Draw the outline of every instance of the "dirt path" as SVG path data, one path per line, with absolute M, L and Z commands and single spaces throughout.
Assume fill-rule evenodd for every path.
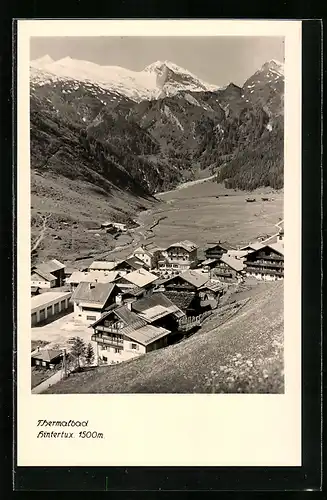
M 50 386 L 55 384 L 61 380 L 62 376 L 62 370 L 58 370 L 55 374 L 32 389 L 32 394 L 39 394 L 43 392 L 50 387 Z

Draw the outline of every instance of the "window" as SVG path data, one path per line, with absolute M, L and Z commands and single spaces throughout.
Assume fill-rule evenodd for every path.
M 121 349 L 117 348 L 115 348 L 115 353 L 117 354 L 121 354 Z
M 62 300 L 61 303 L 61 310 L 64 310 L 65 308 L 65 300 Z
M 104 356 L 102 358 L 104 362 L 107 362 L 108 360 L 108 358 Z
M 46 367 L 46 362 L 44 361 L 42 361 L 42 366 Z
M 131 343 L 131 349 L 136 349 L 134 350 L 138 349 L 138 345 L 135 343 Z
M 86 320 L 89 321 L 96 321 L 96 316 L 86 316 Z
M 47 316 L 53 315 L 52 314 L 52 306 L 48 306 L 47 309 Z

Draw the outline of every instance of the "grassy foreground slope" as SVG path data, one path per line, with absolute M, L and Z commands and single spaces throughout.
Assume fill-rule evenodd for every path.
M 183 342 L 118 365 L 97 368 L 83 373 L 73 374 L 67 379 L 48 389 L 48 393 L 199 393 L 207 392 L 244 393 L 280 393 L 284 392 L 283 369 L 283 282 L 270 284 L 258 293 L 231 319 L 219 327 L 217 317 L 212 316 L 199 332 Z

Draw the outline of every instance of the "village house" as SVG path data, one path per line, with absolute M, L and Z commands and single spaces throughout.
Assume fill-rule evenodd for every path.
M 61 351 L 56 349 L 38 349 L 31 354 L 31 366 L 38 366 L 49 369 L 54 369 L 62 360 L 63 355 Z
M 53 320 L 60 314 L 66 313 L 70 312 L 71 307 L 70 300 L 71 296 L 71 292 L 47 292 L 31 297 L 31 323 L 32 327 L 40 323 L 46 322 Z
M 217 308 L 219 301 L 222 296 L 224 292 L 224 288 L 221 284 L 209 279 L 204 285 L 199 288 L 200 306 L 203 310 L 208 308 L 213 309 Z
M 145 293 L 150 292 L 154 287 L 154 283 L 158 278 L 157 276 L 142 268 L 136 270 L 126 274 L 119 278 L 115 280 L 116 285 L 123 291 L 127 291 L 131 289 L 136 288 L 143 289 Z
M 161 255 L 161 251 L 159 248 L 153 247 L 146 245 L 142 245 L 140 246 L 134 250 L 133 255 L 134 256 L 138 259 L 144 262 L 149 269 L 153 269 L 157 268 L 158 262 L 159 259 Z
M 217 280 L 224 283 L 238 283 L 243 281 L 243 272 L 245 265 L 242 258 L 238 258 L 225 253 L 222 257 L 215 262 L 214 267 L 211 268 L 210 272 L 210 276 L 212 280 Z
M 160 291 L 146 297 L 139 299 L 131 304 L 131 310 L 135 312 L 149 323 L 155 326 L 160 326 L 170 330 L 176 329 L 178 320 L 186 315 L 185 313 Z
M 91 272 L 97 271 L 97 272 L 101 271 L 103 272 L 115 270 L 114 269 L 117 263 L 116 261 L 95 261 L 89 266 L 88 271 Z
M 53 286 L 59 287 L 63 286 L 65 281 L 65 268 L 66 266 L 57 260 L 55 259 L 50 260 L 50 261 L 33 266 L 32 271 L 35 272 L 40 272 L 45 273 L 51 275 L 55 277 L 55 285 Z M 50 286 L 46 288 L 51 288 Z M 32 286 L 36 286 L 36 284 Z
M 207 276 L 204 276 L 194 270 L 190 270 L 182 273 L 177 276 L 173 276 L 166 279 L 157 280 L 156 285 L 156 290 L 164 293 L 164 295 L 183 311 L 188 316 L 196 316 L 210 307 L 202 307 L 201 303 L 204 299 L 204 294 L 201 292 L 201 288 L 209 281 Z
M 43 289 L 50 289 L 56 286 L 57 279 L 53 274 L 40 271 L 39 269 L 34 266 L 32 267 L 31 278 L 31 289 L 36 289 L 34 288 Z
M 167 277 L 177 275 L 186 270 L 195 268 L 198 262 L 197 255 L 198 246 L 188 240 L 184 240 L 173 244 L 161 251 L 161 256 L 158 261 L 158 269 L 160 274 Z
M 218 241 L 220 242 L 215 243 L 208 247 L 205 251 L 205 258 L 208 259 L 220 259 L 225 252 L 226 254 L 229 250 L 233 250 L 235 248 L 226 242 L 222 242 Z
M 111 222 L 106 222 L 101 224 L 101 228 L 104 229 L 109 230 L 107 229 L 113 228 L 120 231 L 124 232 L 127 230 L 127 226 L 125 223 Z
M 139 269 L 143 267 L 147 267 L 144 262 L 140 260 L 133 256 L 133 257 L 128 258 L 119 262 L 115 265 L 114 269 L 119 272 L 121 276 Z
M 259 249 L 248 254 L 245 260 L 245 272 L 247 277 L 254 277 L 260 280 L 272 281 L 279 280 L 284 278 L 284 246 L 279 242 L 270 245 L 266 245 Z
M 106 363 L 118 363 L 146 353 L 165 346 L 168 344 L 168 338 L 170 331 L 160 327 L 156 327 L 150 324 L 144 319 L 140 318 L 135 312 L 131 311 L 129 307 L 123 305 L 107 312 L 97 321 L 91 325 L 94 331 L 91 340 L 97 343 L 97 357 L 100 362 Z
M 66 279 L 66 283 L 70 286 L 71 291 L 74 291 L 81 282 L 95 283 L 99 282 L 100 283 L 110 283 L 116 280 L 119 275 L 118 271 L 98 271 L 94 270 L 91 272 L 87 272 L 77 271 L 72 274 L 70 278 Z
M 74 306 L 74 321 L 86 324 L 90 324 L 98 320 L 105 311 L 107 307 L 115 303 L 115 299 L 119 292 L 119 290 L 114 283 L 103 283 L 81 282 L 72 295 L 72 299 Z

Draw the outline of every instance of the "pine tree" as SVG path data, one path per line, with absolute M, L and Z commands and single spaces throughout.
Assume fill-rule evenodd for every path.
M 92 346 L 91 343 L 88 343 L 86 350 L 85 358 L 86 360 L 87 365 L 91 365 L 93 363 L 94 359 L 94 351 Z
M 71 356 L 76 359 L 77 363 L 77 369 L 80 370 L 81 366 L 80 364 L 81 358 L 85 358 L 86 352 L 86 345 L 83 339 L 79 337 L 74 337 L 70 339 L 71 346 Z

